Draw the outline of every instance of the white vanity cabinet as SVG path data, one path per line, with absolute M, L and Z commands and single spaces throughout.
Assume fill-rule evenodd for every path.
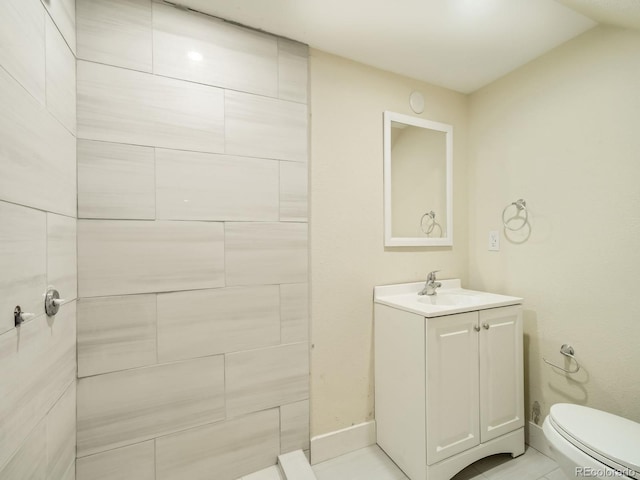
M 498 453 L 510 453 L 514 456 L 524 453 L 524 421 L 522 311 L 519 298 L 505 297 L 513 299 L 511 305 L 447 314 L 429 317 L 375 301 L 375 412 L 378 443 L 411 480 L 448 480 L 465 467 L 483 457 Z

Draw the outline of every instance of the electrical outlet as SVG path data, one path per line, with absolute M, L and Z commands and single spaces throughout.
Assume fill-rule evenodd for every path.
M 499 251 L 500 249 L 500 241 L 499 232 L 497 231 L 489 231 L 489 235 L 488 250 L 491 251 Z

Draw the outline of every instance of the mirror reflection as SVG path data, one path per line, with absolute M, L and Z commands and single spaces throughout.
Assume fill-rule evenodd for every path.
M 385 245 L 392 246 L 415 245 L 452 245 L 451 224 L 451 144 L 452 126 L 385 111 L 385 193 L 386 213 L 385 217 L 386 240 Z
M 392 161 L 391 165 L 392 229 L 393 237 L 446 237 L 446 216 L 442 214 L 446 209 L 446 192 L 442 186 L 446 185 L 446 133 L 391 121 L 391 149 Z

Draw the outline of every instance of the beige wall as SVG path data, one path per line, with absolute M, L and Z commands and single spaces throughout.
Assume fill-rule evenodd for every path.
M 637 87 L 640 76 L 640 32 L 599 26 L 468 97 L 313 50 L 311 56 L 312 163 L 310 172 L 311 196 L 312 436 L 373 419 L 372 286 L 421 279 L 429 269 L 443 268 L 442 277 L 462 277 L 468 287 L 525 296 L 526 406 L 528 420 L 535 400 L 542 405 L 541 423 L 551 404 L 564 401 L 589 405 L 640 420 L 637 340 L 640 332 L 640 297 L 634 294 L 640 252 L 637 248 L 640 164 L 636 161 L 640 145 L 637 129 L 640 104 Z M 422 117 L 454 124 L 455 248 L 439 249 L 384 248 L 382 206 L 382 110 L 411 114 L 407 98 L 414 88 L 425 95 L 427 108 Z M 506 235 L 501 223 L 502 209 L 520 197 L 528 201 L 531 230 Z M 570 378 L 551 369 L 541 361 L 544 356 L 562 364 L 558 350 L 563 342 L 571 342 L 584 369 Z M 501 252 L 487 251 L 488 231 L 500 230 Z M 465 136 L 469 121 L 468 164 Z
M 310 227 L 312 341 L 312 435 L 318 435 L 372 419 L 374 414 L 372 342 L 372 298 L 374 285 L 422 280 L 429 270 L 442 269 L 440 277 L 467 277 L 466 96 L 314 50 L 310 55 L 310 73 L 312 128 L 311 134 L 310 211 L 312 221 Z M 414 89 L 422 92 L 425 98 L 426 110 L 420 117 L 451 124 L 454 129 L 454 248 L 384 248 L 383 243 L 383 129 L 382 114 L 384 109 L 413 115 L 409 107 L 409 95 Z
M 537 400 L 542 406 L 541 422 L 552 404 L 563 401 L 588 405 L 640 420 L 640 380 L 638 340 L 640 336 L 640 297 L 636 291 L 640 262 L 640 187 L 639 136 L 640 104 L 640 32 L 599 26 L 470 96 L 469 244 L 470 248 L 469 286 L 525 297 L 526 405 L 530 417 L 532 403 Z M 523 244 L 510 243 L 502 231 L 501 252 L 486 251 L 488 230 L 502 230 L 500 216 L 505 205 L 521 197 L 527 200 L 531 218 L 531 235 Z M 572 377 L 556 372 L 541 361 L 543 356 L 561 364 L 560 345 L 571 342 L 584 369 Z M 523 236 L 515 233 L 511 239 L 521 241 Z

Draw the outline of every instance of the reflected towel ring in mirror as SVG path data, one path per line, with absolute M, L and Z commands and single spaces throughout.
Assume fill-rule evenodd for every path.
M 433 231 L 436 224 L 435 219 L 436 215 L 434 211 L 429 211 L 422 216 L 420 221 L 420 225 L 421 229 L 426 235 L 430 235 Z M 425 217 L 427 217 L 430 219 L 430 223 L 428 220 L 427 223 L 428 226 L 425 230 Z
M 513 231 L 517 231 L 522 229 L 528 222 L 528 211 L 526 207 L 526 201 L 523 199 L 519 199 L 515 202 L 513 202 L 505 207 L 502 213 L 502 218 L 504 227 L 509 230 Z M 516 212 L 514 216 L 505 219 L 508 209 L 513 206 L 517 207 L 516 208 Z M 509 225 L 511 221 L 518 218 L 522 218 L 522 224 L 521 224 L 514 228 Z M 524 210 L 524 218 L 519 215 Z

